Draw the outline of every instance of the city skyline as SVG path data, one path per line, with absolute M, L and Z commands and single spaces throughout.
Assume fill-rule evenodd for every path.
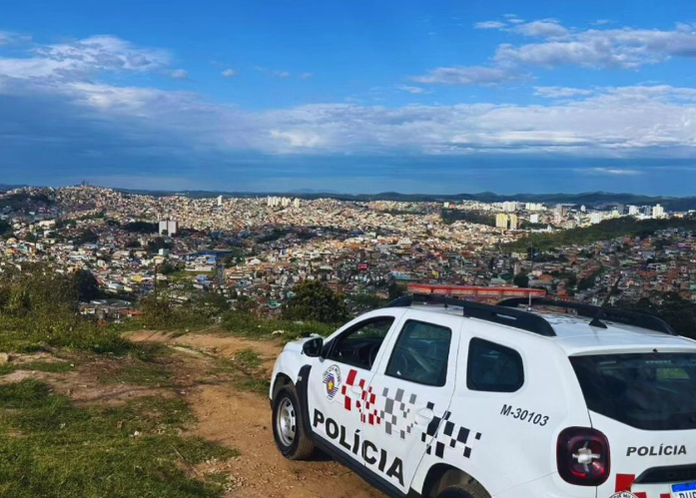
M 660 4 L 645 1 L 591 2 L 578 6 L 541 2 L 522 6 L 510 1 L 486 6 L 446 1 L 434 9 L 414 0 L 395 5 L 354 2 L 287 4 L 276 0 L 249 5 L 215 2 L 192 6 L 184 2 L 168 2 L 166 12 L 154 4 L 65 2 L 59 10 L 44 2 L 28 1 L 6 12 L 0 25 L 0 167 L 3 183 L 59 186 L 87 181 L 105 186 L 136 189 L 283 192 L 301 189 L 355 193 L 401 192 L 431 194 L 494 191 L 500 194 L 610 191 L 654 195 L 692 196 L 695 178 L 696 88 L 690 73 L 696 51 L 696 8 L 679 2 Z

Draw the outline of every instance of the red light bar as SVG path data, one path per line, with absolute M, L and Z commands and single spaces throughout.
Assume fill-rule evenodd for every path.
M 491 287 L 469 286 L 443 285 L 409 283 L 408 286 L 408 292 L 415 294 L 435 295 L 456 297 L 479 298 L 487 299 L 496 298 L 526 297 L 539 298 L 544 298 L 548 292 L 542 289 L 537 289 L 510 287 Z

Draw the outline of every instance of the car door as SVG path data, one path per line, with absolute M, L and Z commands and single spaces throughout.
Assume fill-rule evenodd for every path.
M 362 464 L 360 433 L 363 415 L 365 411 L 367 386 L 382 352 L 385 340 L 401 313 L 384 310 L 380 310 L 361 317 L 348 324 L 328 340 L 321 358 L 313 366 L 310 372 L 308 384 L 308 404 L 310 421 L 313 432 L 334 447 Z
M 457 356 L 461 318 L 445 314 L 423 313 L 410 313 L 403 318 L 398 328 L 392 335 L 374 375 L 367 387 L 369 403 L 363 416 L 364 452 L 363 457 L 369 469 L 403 492 L 407 492 L 421 458 L 426 452 L 442 456 L 445 450 L 445 443 L 436 440 L 437 432 L 445 430 L 451 433 L 453 429 L 448 422 L 450 401 L 454 392 Z

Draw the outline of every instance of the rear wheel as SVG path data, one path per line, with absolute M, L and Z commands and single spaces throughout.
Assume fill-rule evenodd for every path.
M 437 494 L 435 498 L 479 498 L 479 496 L 470 494 L 468 491 L 458 486 L 451 486 L 441 491 Z
M 485 490 L 481 484 L 470 476 L 456 469 L 451 469 L 443 474 L 427 495 L 434 498 L 491 498 L 491 495 Z
M 291 386 L 284 386 L 277 394 L 273 402 L 273 431 L 276 444 L 283 455 L 292 460 L 299 460 L 308 459 L 314 452 L 315 446 L 303 428 L 299 401 L 295 389 Z

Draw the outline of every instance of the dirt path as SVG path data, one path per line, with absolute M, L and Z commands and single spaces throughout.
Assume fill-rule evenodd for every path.
M 385 497 L 346 468 L 332 461 L 293 462 L 283 458 L 277 450 L 272 435 L 269 403 L 266 397 L 253 393 L 240 391 L 227 382 L 193 383 L 183 393 L 200 421 L 195 432 L 206 439 L 239 450 L 242 455 L 225 465 L 232 477 L 232 488 L 228 495 L 243 498 L 304 498 L 308 497 L 355 498 L 383 498 Z M 176 336 L 149 332 L 139 332 L 129 336 L 131 340 L 166 344 L 174 347 L 183 366 L 181 374 L 190 379 L 205 370 L 213 359 L 209 355 L 229 359 L 239 352 L 250 349 L 258 353 L 264 361 L 263 368 L 269 370 L 281 347 L 275 343 L 242 339 L 233 336 L 204 333 L 194 333 Z

